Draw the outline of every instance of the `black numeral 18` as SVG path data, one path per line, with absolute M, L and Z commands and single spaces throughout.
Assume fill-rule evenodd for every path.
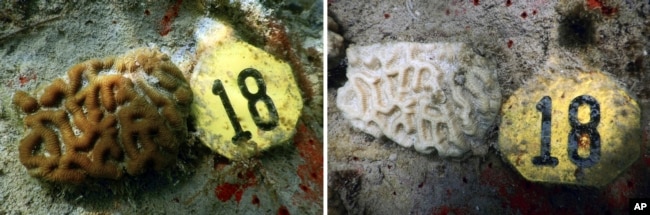
M 271 130 L 277 127 L 279 119 L 277 110 L 272 100 L 266 93 L 266 86 L 263 78 L 261 74 L 258 70 L 252 68 L 248 68 L 239 73 L 237 82 L 242 94 L 248 101 L 248 108 L 257 127 L 263 130 Z M 213 82 L 212 93 L 220 97 L 230 121 L 235 129 L 235 134 L 232 138 L 233 143 L 243 140 L 251 139 L 251 132 L 243 130 L 221 81 L 218 79 Z M 269 112 L 270 120 L 266 121 L 262 120 L 258 111 L 255 106 L 261 100 L 265 105 Z M 258 89 L 256 93 L 251 93 L 245 82 L 248 77 L 254 78 Z
M 572 162 L 579 167 L 586 168 L 594 166 L 600 160 L 600 153 L 601 139 L 597 127 L 600 121 L 600 107 L 598 101 L 590 95 L 582 95 L 573 99 L 569 106 L 569 121 L 571 128 L 569 133 L 568 150 L 569 157 Z M 544 96 L 536 105 L 537 110 L 543 113 L 542 114 L 541 155 L 533 157 L 533 164 L 539 166 L 556 166 L 558 163 L 558 159 L 551 156 L 550 148 L 551 130 L 551 112 L 552 102 L 550 97 Z M 590 108 L 590 122 L 581 124 L 577 118 L 578 107 L 583 104 L 587 104 Z M 590 152 L 588 157 L 584 158 L 578 154 L 578 149 L 579 145 L 584 145 L 588 140 Z

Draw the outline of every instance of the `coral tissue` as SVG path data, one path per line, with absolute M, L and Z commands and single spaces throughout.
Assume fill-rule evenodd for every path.
M 186 122 L 193 95 L 185 78 L 177 67 L 171 63 L 168 56 L 156 50 L 144 48 L 133 50 L 121 57 L 89 60 L 73 66 L 68 72 L 66 77 L 56 79 L 36 98 L 21 90 L 14 94 L 13 103 L 22 111 L 27 114 L 24 118 L 26 133 L 19 146 L 19 159 L 32 176 L 55 182 L 80 183 L 89 177 L 94 178 L 120 179 L 124 174 L 137 175 L 151 169 L 158 171 L 175 162 L 180 146 L 187 136 L 187 127 Z
M 347 51 L 349 63 L 347 74 L 348 82 L 338 90 L 337 105 L 353 126 L 376 137 L 385 136 L 405 147 L 414 147 L 416 151 L 426 154 L 436 152 L 443 157 L 463 157 L 470 154 L 481 155 L 487 152 L 487 146 L 484 142 L 487 129 L 493 125 L 500 106 L 501 96 L 495 70 L 490 70 L 486 60 L 461 43 L 436 43 L 426 44 L 401 42 L 392 44 L 378 44 L 366 46 L 352 46 Z

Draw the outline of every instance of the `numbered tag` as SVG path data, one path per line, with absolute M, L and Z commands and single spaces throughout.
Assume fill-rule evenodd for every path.
M 638 158 L 641 143 L 640 112 L 638 104 L 621 88 L 611 78 L 600 72 L 577 73 L 576 77 L 568 77 L 558 74 L 553 74 L 549 77 L 538 77 L 528 83 L 534 83 L 523 87 L 515 92 L 502 107 L 503 116 L 500 127 L 499 140 L 499 148 L 507 161 L 511 164 L 527 179 L 533 181 L 599 186 L 604 186 L 615 178 Z
M 269 54 L 244 42 L 228 40 L 209 50 L 201 57 L 191 81 L 191 86 L 195 94 L 195 101 L 192 108 L 201 139 L 208 147 L 230 159 L 238 160 L 247 158 L 274 145 L 286 142 L 295 134 L 295 126 L 302 110 L 302 99 L 290 67 Z

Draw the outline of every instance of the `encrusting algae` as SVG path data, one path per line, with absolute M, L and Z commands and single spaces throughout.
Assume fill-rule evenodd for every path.
M 19 146 L 19 159 L 32 176 L 54 182 L 79 183 L 89 178 L 121 179 L 124 174 L 124 168 L 129 175 L 138 175 L 150 169 L 159 171 L 175 162 L 181 144 L 187 137 L 187 119 L 193 95 L 187 81 L 178 68 L 170 62 L 169 57 L 157 50 L 142 48 L 133 50 L 118 58 L 93 59 L 75 65 L 67 72 L 67 78 L 57 78 L 36 98 L 23 91 L 18 91 L 14 94 L 13 103 L 25 114 L 24 121 L 26 133 Z

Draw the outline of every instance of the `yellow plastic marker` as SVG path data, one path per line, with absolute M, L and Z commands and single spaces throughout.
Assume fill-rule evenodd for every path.
M 506 160 L 512 165 L 527 179 L 533 181 L 594 186 L 603 186 L 612 181 L 638 158 L 641 144 L 640 109 L 636 101 L 627 94 L 625 90 L 619 87 L 613 79 L 600 72 L 581 72 L 572 76 L 554 73 L 544 77 L 537 77 L 512 95 L 502 107 L 502 118 L 499 137 L 499 147 Z
M 290 66 L 258 48 L 237 40 L 230 36 L 220 36 L 220 38 L 205 39 L 211 44 L 204 46 L 199 43 L 202 48 L 198 63 L 190 82 L 195 96 L 192 111 L 195 117 L 201 140 L 210 148 L 230 159 L 237 160 L 245 159 L 273 146 L 289 141 L 295 133 L 295 126 L 302 109 L 302 99 Z M 219 29 L 232 32 L 228 27 L 221 25 Z

